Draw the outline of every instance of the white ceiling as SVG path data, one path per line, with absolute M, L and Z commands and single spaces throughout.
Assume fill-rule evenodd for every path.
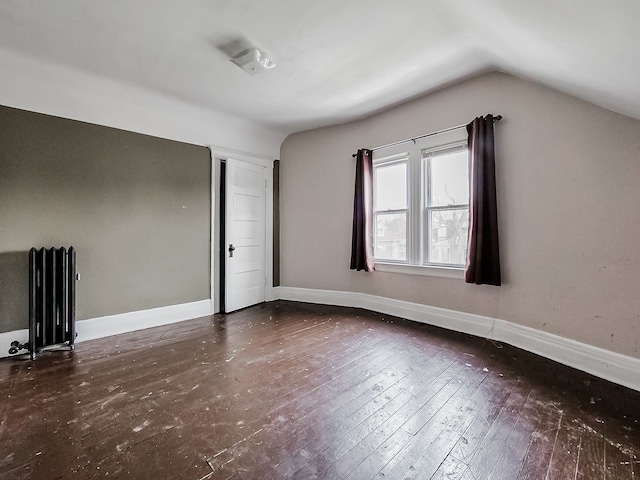
M 0 48 L 25 56 L 175 98 L 195 106 L 235 116 L 288 133 L 359 118 L 479 73 L 496 69 L 527 78 L 640 119 L 640 0 L 625 0 L 445 0 L 105 0 L 1 0 L 0 5 Z M 247 46 L 259 47 L 279 64 L 276 69 L 251 77 L 228 60 Z

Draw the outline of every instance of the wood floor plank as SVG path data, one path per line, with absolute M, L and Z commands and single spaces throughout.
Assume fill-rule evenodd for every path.
M 528 396 L 528 392 L 524 391 L 512 391 L 503 408 L 498 415 L 480 446 L 475 455 L 467 459 L 471 471 L 477 478 L 490 478 L 490 476 L 496 466 L 496 460 L 503 458 L 501 455 L 505 450 L 506 446 Z
M 504 446 L 493 458 L 494 465 L 489 476 L 496 480 L 511 480 L 515 479 L 520 471 L 529 448 L 533 434 L 539 423 L 540 419 L 540 409 L 542 405 L 538 399 L 539 397 L 537 389 L 533 388 L 529 393 L 525 402 L 511 431 L 506 439 Z
M 346 474 L 344 478 L 350 479 L 369 478 L 374 478 L 377 473 L 399 453 L 413 438 L 413 436 L 400 428 L 396 428 L 396 424 L 391 418 L 381 426 L 377 431 L 370 435 L 347 455 L 344 456 L 340 459 L 341 465 L 337 466 Z M 393 430 L 392 434 L 389 430 Z
M 639 469 L 634 472 L 634 462 L 637 466 L 640 462 L 640 458 L 636 449 L 630 449 L 621 443 L 612 442 L 606 435 L 610 429 L 606 428 L 604 441 L 605 455 L 605 474 L 604 479 L 609 480 L 636 478 L 640 473 Z
M 445 459 L 438 467 L 438 468 L 430 478 L 430 480 L 462 480 L 470 477 L 470 475 L 468 466 L 450 455 L 445 458 Z
M 302 424 L 298 420 L 305 417 L 305 414 L 309 412 L 309 407 L 317 408 L 310 399 L 315 398 L 319 405 L 322 405 L 330 402 L 336 393 L 332 386 L 324 382 L 319 386 L 324 388 L 319 391 L 311 391 L 301 395 L 301 401 L 297 402 L 295 398 L 286 401 L 275 399 L 275 404 L 270 401 L 265 402 L 266 406 L 262 407 L 260 403 L 256 403 L 242 413 L 251 416 L 251 411 L 255 409 L 259 411 L 265 412 L 261 426 L 270 425 L 278 426 L 281 430 L 283 424 L 298 426 Z M 370 381 L 370 375 L 364 375 L 356 370 L 350 369 L 353 371 L 347 371 L 336 375 L 336 388 L 357 389 L 362 382 Z M 295 430 L 288 428 L 285 434 L 289 436 L 289 442 L 295 437 Z M 239 421 L 243 418 L 233 417 L 233 421 Z M 227 441 L 233 443 L 234 439 L 231 438 Z M 236 414 L 238 410 L 232 411 L 232 415 Z M 260 425 L 255 424 L 256 427 Z
M 359 397 L 359 392 L 368 385 L 372 386 L 381 379 L 385 377 L 383 373 L 378 374 L 374 374 L 377 368 L 381 373 L 385 367 L 385 362 L 376 362 L 374 370 L 368 369 L 365 375 L 352 368 L 342 372 L 338 369 L 333 369 L 336 373 L 331 383 L 324 382 L 315 388 L 322 387 L 321 397 L 319 397 L 319 392 L 312 391 L 286 403 L 280 403 L 278 407 L 269 410 L 268 415 L 270 422 L 262 427 L 271 428 L 271 438 L 278 441 L 278 435 L 282 433 L 286 438 L 281 439 L 290 445 L 295 443 L 295 439 L 304 433 L 304 428 L 301 432 L 288 428 L 282 431 L 282 424 L 294 422 L 298 425 L 314 425 L 314 417 L 322 414 L 324 423 L 331 418 L 332 411 L 339 407 L 331 407 L 333 400 L 344 395 L 346 400 Z M 385 349 L 376 354 L 370 351 L 366 354 L 376 358 L 380 354 L 382 359 L 391 358 L 392 351 Z M 347 404 L 353 409 L 353 401 Z M 363 400 L 368 401 L 370 397 L 364 396 Z M 325 401 L 319 401 L 320 398 L 327 398 Z M 360 361 L 366 361 L 363 356 Z M 335 390 L 336 386 L 340 390 Z
M 640 473 L 640 394 L 515 348 L 478 338 L 363 310 L 279 301 L 256 306 L 231 314 L 213 316 L 77 344 L 76 350 L 44 353 L 36 360 L 0 359 L 0 479 L 67 480 L 111 478 L 202 480 L 277 480 L 289 478 L 408 479 L 637 479 Z
M 578 454 L 576 462 L 576 480 L 595 479 L 605 479 L 606 471 L 605 444 L 603 434 L 582 425 L 574 426 L 579 433 Z
M 483 411 L 492 400 L 495 386 L 491 377 L 487 376 L 482 381 L 474 392 L 464 401 L 459 402 L 459 408 L 455 411 L 457 401 L 451 402 L 447 407 L 448 411 L 454 410 L 453 414 L 449 413 L 450 419 L 445 427 L 429 445 L 419 465 L 418 474 L 414 477 L 424 479 L 429 479 L 436 475 L 444 463 L 453 458 L 451 452 L 461 437 L 467 430 L 476 417 Z M 470 471 L 468 467 L 460 470 L 459 474 L 463 475 Z
M 397 404 L 401 410 L 394 413 L 390 418 L 389 423 L 397 428 L 406 422 L 407 417 L 417 410 L 419 405 L 417 399 L 424 394 L 428 398 L 440 389 L 459 371 L 460 367 L 453 364 L 450 355 L 443 355 L 439 354 L 431 358 L 435 369 L 420 374 L 419 378 L 411 380 L 410 384 L 406 386 L 402 396 L 397 397 L 393 399 L 393 404 Z M 326 443 L 327 438 L 325 435 L 324 439 Z M 308 454 L 308 450 L 305 450 L 305 454 Z M 319 446 L 316 442 L 315 447 Z M 386 410 L 390 412 L 391 408 Z
M 347 402 L 339 409 L 332 413 L 336 423 L 336 428 L 332 432 L 324 433 L 321 437 L 306 445 L 298 452 L 279 466 L 279 470 L 283 476 L 290 475 L 302 465 L 312 463 L 315 471 L 322 472 L 342 455 L 342 451 L 357 442 L 361 435 L 367 435 L 365 429 L 375 428 L 377 421 L 383 421 L 394 414 L 397 408 L 402 407 L 413 398 L 413 388 L 426 380 L 425 388 L 429 385 L 434 385 L 434 390 L 439 388 L 432 377 L 415 379 L 411 376 L 408 382 L 403 382 L 406 375 L 388 390 L 378 389 L 358 397 L 359 403 Z M 380 413 L 375 419 L 370 419 L 376 412 Z M 352 409 L 354 405 L 362 405 L 356 410 Z M 300 472 L 297 476 L 301 476 L 304 472 Z M 353 431 L 360 427 L 359 432 Z M 385 407 L 381 414 L 379 411 Z M 404 367 L 408 370 L 412 367 Z M 382 397 L 384 397 L 382 401 L 378 401 Z M 320 468 L 321 462 L 324 468 Z M 387 406 L 387 401 L 391 406 Z
M 552 455 L 546 470 L 545 478 L 548 479 L 576 478 L 577 472 L 577 466 L 581 449 L 581 432 L 571 422 L 567 417 L 567 412 L 564 410 L 560 410 L 553 442 L 553 448 Z
M 549 464 L 553 453 L 559 421 L 558 418 L 562 414 L 557 405 L 552 401 L 543 402 L 539 399 L 549 398 L 548 395 L 541 394 L 538 400 L 540 404 L 538 411 L 538 422 L 534 430 L 531 434 L 528 446 L 517 476 L 517 480 L 532 480 L 543 479 L 547 477 Z
M 421 428 L 415 431 L 413 438 L 399 455 L 379 472 L 378 477 L 426 478 L 430 478 L 446 458 L 460 436 L 471 422 L 481 405 L 485 403 L 484 399 L 486 392 L 482 389 L 482 385 L 487 376 L 486 372 L 463 368 L 454 380 L 462 384 L 445 405 L 434 413 Z M 406 430 L 406 423 L 401 429 Z M 410 424 L 415 427 L 415 422 Z

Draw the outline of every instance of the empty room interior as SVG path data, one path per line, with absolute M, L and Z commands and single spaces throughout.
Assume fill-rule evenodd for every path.
M 640 15 L 640 4 L 629 0 L 512 1 L 219 0 L 86 2 L 78 0 L 2 0 L 0 8 L 0 479 L 460 479 L 640 479 Z

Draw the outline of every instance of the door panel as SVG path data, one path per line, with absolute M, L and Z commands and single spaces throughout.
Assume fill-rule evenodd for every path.
M 265 301 L 266 273 L 266 204 L 265 197 L 266 171 L 265 167 L 234 159 L 226 159 L 226 227 L 225 310 L 229 312 Z

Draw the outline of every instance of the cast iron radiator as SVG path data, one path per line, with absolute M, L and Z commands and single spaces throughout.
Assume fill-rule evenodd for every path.
M 29 349 L 31 359 L 35 359 L 37 353 L 48 348 L 67 346 L 73 351 L 76 335 L 75 327 L 76 319 L 75 310 L 76 252 L 73 246 L 68 249 L 63 247 L 58 249 L 32 248 L 29 253 L 29 343 L 20 345 L 18 341 L 12 343 L 10 353 L 17 353 L 19 349 Z

